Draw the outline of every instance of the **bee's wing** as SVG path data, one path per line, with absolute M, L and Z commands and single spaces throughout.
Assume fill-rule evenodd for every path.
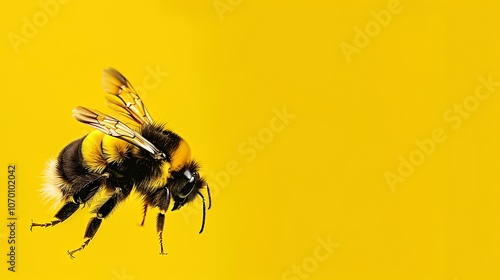
M 133 130 L 123 123 L 116 119 L 100 112 L 96 110 L 91 110 L 80 106 L 73 109 L 73 117 L 79 121 L 95 128 L 109 135 L 126 141 L 151 153 L 155 159 L 160 159 L 166 156 L 150 142 L 141 135 Z
M 153 122 L 151 117 L 141 99 L 134 89 L 131 84 L 123 75 L 113 68 L 109 68 L 104 70 L 103 69 L 102 84 L 103 88 L 106 93 L 105 96 L 108 101 L 108 107 L 116 111 L 129 118 L 137 124 L 141 125 L 144 124 L 149 124 Z

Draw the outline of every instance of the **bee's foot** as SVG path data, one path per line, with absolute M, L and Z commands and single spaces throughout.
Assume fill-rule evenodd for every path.
M 31 220 L 30 231 L 32 231 L 32 228 L 35 227 L 47 227 L 56 225 L 60 223 L 62 221 L 60 220 L 55 220 L 50 222 L 44 223 L 36 223 Z
M 70 251 L 68 250 L 67 252 L 70 257 L 70 259 L 74 259 L 75 258 L 73 254 L 74 253 L 78 250 L 74 250 Z
M 74 250 L 69 251 L 69 249 L 67 252 L 71 259 L 72 259 L 76 258 L 74 257 L 74 253 L 75 253 L 82 250 L 87 246 L 91 239 L 86 239 L 82 245 L 78 248 Z

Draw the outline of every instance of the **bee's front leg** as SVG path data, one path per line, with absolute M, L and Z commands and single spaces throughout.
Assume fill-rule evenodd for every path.
M 157 201 L 157 205 L 153 205 L 159 207 L 160 211 L 157 216 L 157 231 L 159 240 L 160 248 L 160 255 L 166 255 L 163 245 L 163 231 L 165 220 L 165 214 L 168 209 L 170 201 L 170 193 L 169 188 L 165 187 L 160 189 L 154 193 L 150 197 L 152 201 Z
M 140 225 L 143 226 L 145 222 L 147 210 L 148 208 L 148 204 L 146 203 L 144 203 L 143 208 L 143 216 L 142 221 Z

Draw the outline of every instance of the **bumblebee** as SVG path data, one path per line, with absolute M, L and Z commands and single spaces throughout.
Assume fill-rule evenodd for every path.
M 187 203 L 192 201 L 199 196 L 202 200 L 203 208 L 202 224 L 199 233 L 203 232 L 206 214 L 205 198 L 200 190 L 206 188 L 208 199 L 208 210 L 211 206 L 210 190 L 205 179 L 199 175 L 200 164 L 192 159 L 188 143 L 177 134 L 165 128 L 164 124 L 154 122 L 141 99 L 127 79 L 115 69 L 111 68 L 103 70 L 103 87 L 108 107 L 115 111 L 128 120 L 127 124 L 113 117 L 100 112 L 82 107 L 76 107 L 73 111 L 73 118 L 98 130 L 70 143 L 61 151 L 56 159 L 49 161 L 45 174 L 47 179 L 42 191 L 48 198 L 53 198 L 62 205 L 55 215 L 52 221 L 45 223 L 36 223 L 32 221 L 30 228 L 54 226 L 66 220 L 81 207 L 87 204 L 92 205 L 91 213 L 96 215 L 90 219 L 85 231 L 83 244 L 75 250 L 68 250 L 69 257 L 73 258 L 75 253 L 85 248 L 96 234 L 103 220 L 123 201 L 134 191 L 143 199 L 143 216 L 141 225 L 143 226 L 148 208 L 158 208 L 156 231 L 159 238 L 160 254 L 165 254 L 163 243 L 163 232 L 166 214 L 172 200 L 173 204 L 171 211 L 177 210 Z M 99 196 L 105 199 L 92 199 Z

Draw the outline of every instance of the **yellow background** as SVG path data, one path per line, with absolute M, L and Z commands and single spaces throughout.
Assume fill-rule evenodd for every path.
M 0 211 L 0 279 L 9 279 L 359 279 L 418 279 L 439 280 L 500 279 L 500 171 L 500 87 L 478 105 L 456 129 L 443 115 L 472 97 L 482 75 L 500 82 L 500 4 L 495 1 L 399 1 L 401 12 L 392 14 L 390 22 L 376 30 L 374 15 L 394 4 L 390 1 L 252 1 L 220 0 L 228 10 L 216 12 L 213 0 L 142 1 L 71 1 L 57 6 L 57 10 L 21 44 L 14 47 L 8 36 L 21 36 L 27 21 L 43 21 L 44 10 L 37 1 L 4 2 L 0 11 L 1 170 Z M 70 260 L 65 251 L 79 247 L 89 216 L 87 207 L 56 228 L 29 230 L 30 218 L 40 222 L 49 221 L 54 213 L 37 196 L 46 159 L 56 156 L 66 144 L 92 130 L 71 118 L 71 110 L 79 105 L 108 112 L 101 88 L 101 69 L 112 66 L 120 70 L 137 88 L 144 87 L 143 98 L 154 119 L 169 122 L 169 127 L 187 139 L 213 189 L 213 207 L 208 213 L 205 233 L 197 235 L 201 218 L 200 202 L 167 215 L 165 238 L 167 256 L 159 256 L 154 217 L 157 211 L 150 211 L 145 227 L 138 227 L 141 217 L 141 204 L 132 197 L 106 220 L 89 246 Z M 8 273 L 6 260 L 7 164 L 17 164 L 17 273 Z M 442 129 L 447 137 L 408 177 L 391 188 L 383 175 L 389 172 L 397 174 L 401 156 L 407 159 L 419 149 L 415 141 L 430 138 L 434 129 Z M 355 45 L 356 28 L 365 29 L 366 25 L 373 26 L 371 40 L 346 60 L 340 44 Z M 250 147 L 249 137 L 273 137 L 251 158 L 240 149 Z M 270 130 L 270 123 L 283 108 L 295 117 L 279 130 Z M 152 85 L 144 82 L 157 66 L 165 76 Z M 337 245 L 329 254 L 323 249 L 319 261 L 320 240 L 329 240 Z M 293 272 L 298 267 L 304 272 L 300 275 Z

